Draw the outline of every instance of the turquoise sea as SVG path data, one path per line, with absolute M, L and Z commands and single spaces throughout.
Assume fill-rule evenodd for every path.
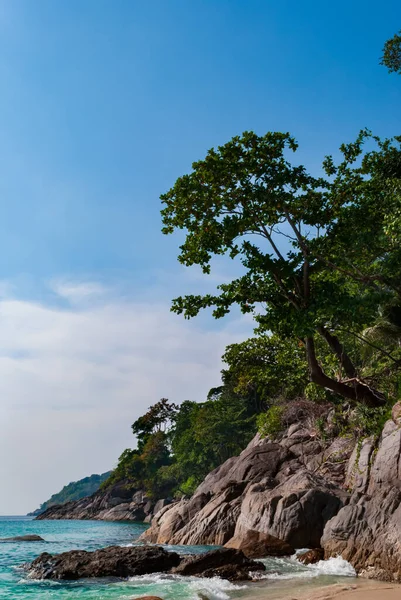
M 133 578 L 127 581 L 94 580 L 60 583 L 34 581 L 28 578 L 21 565 L 32 560 L 42 552 L 57 553 L 77 548 L 93 550 L 109 545 L 133 545 L 147 525 L 128 523 L 111 523 L 99 521 L 36 521 L 26 517 L 0 517 L 0 538 L 37 534 L 44 538 L 45 542 L 0 543 L 0 600 L 127 600 L 146 595 L 155 595 L 167 600 L 198 600 L 202 597 L 211 600 L 219 600 L 259 598 L 278 598 L 313 587 L 344 581 L 348 583 L 353 575 L 353 569 L 341 559 L 333 559 L 312 567 L 301 566 L 295 559 L 266 559 L 267 572 L 258 583 L 238 585 L 219 579 L 186 578 L 162 575 L 152 575 Z M 206 547 L 174 547 L 175 550 L 183 553 L 204 551 Z

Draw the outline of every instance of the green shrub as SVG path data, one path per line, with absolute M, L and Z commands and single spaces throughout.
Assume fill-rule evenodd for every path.
M 279 406 L 273 406 L 264 413 L 261 413 L 257 418 L 257 425 L 259 433 L 263 437 L 269 437 L 273 438 L 277 436 L 283 429 L 283 407 Z
M 361 438 L 372 436 L 376 438 L 380 436 L 385 423 L 391 418 L 391 407 L 387 405 L 380 407 L 370 408 L 365 405 L 360 403 L 356 407 L 350 419 L 350 427 L 356 437 Z

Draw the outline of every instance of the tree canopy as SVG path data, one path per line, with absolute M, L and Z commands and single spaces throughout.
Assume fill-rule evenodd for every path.
M 297 151 L 297 143 L 289 133 L 270 132 L 262 136 L 247 132 L 208 152 L 204 159 L 194 163 L 192 172 L 179 178 L 172 189 L 162 196 L 163 233 L 170 234 L 178 229 L 186 231 L 186 238 L 180 248 L 179 261 L 186 266 L 200 265 L 206 275 L 211 272 L 213 256 L 225 255 L 242 263 L 243 274 L 218 286 L 216 294 L 192 295 L 176 298 L 171 309 L 190 318 L 196 316 L 202 308 L 212 307 L 215 318 L 226 316 L 233 305 L 239 305 L 243 313 L 253 313 L 259 335 L 271 332 L 282 339 L 295 338 L 304 346 L 311 381 L 349 400 L 377 407 L 385 402 L 385 395 L 373 386 L 353 361 L 347 345 L 353 332 L 362 330 L 374 322 L 380 307 L 400 300 L 401 259 L 399 246 L 388 234 L 389 227 L 388 216 L 400 207 L 399 166 L 401 158 L 400 137 L 382 141 L 363 130 L 355 142 L 341 146 L 342 159 L 337 165 L 330 155 L 323 162 L 324 177 L 313 176 L 301 165 L 291 163 L 288 156 Z M 325 369 L 318 350 L 322 339 L 337 362 L 336 374 Z

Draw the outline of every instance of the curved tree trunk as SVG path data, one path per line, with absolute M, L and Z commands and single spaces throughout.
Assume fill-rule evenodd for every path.
M 356 379 L 356 374 L 351 376 L 352 382 L 346 383 L 334 379 L 325 374 L 318 361 L 316 355 L 314 339 L 309 336 L 305 341 L 306 349 L 311 381 L 321 386 L 354 402 L 361 402 L 370 407 L 378 407 L 385 404 L 385 399 L 384 395 Z M 336 338 L 340 347 L 342 347 L 338 339 Z

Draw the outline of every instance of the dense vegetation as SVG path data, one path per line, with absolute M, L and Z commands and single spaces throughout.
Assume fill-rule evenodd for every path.
M 208 152 L 204 158 L 192 164 L 192 172 L 179 178 L 172 189 L 162 196 L 163 233 L 185 232 L 178 259 L 185 266 L 200 265 L 206 277 L 213 270 L 213 258 L 224 256 L 238 264 L 237 277 L 218 285 L 215 294 L 180 296 L 173 301 L 172 311 L 192 319 L 203 309 L 212 308 L 215 319 L 225 317 L 235 305 L 252 316 L 255 324 L 254 338 L 229 346 L 224 356 L 223 386 L 212 390 L 203 404 L 186 401 L 179 407 L 163 399 L 132 425 L 138 442 L 136 450 L 126 450 L 106 486 L 122 480 L 147 490 L 153 496 L 191 493 L 204 476 L 227 458 L 240 452 L 258 429 L 264 435 L 277 435 L 291 411 L 309 411 L 318 432 L 321 407 L 331 403 L 338 433 L 359 436 L 378 434 L 391 406 L 401 397 L 401 136 L 383 140 L 364 129 L 353 142 L 341 145 L 339 160 L 323 155 L 321 175 L 313 175 L 302 165 L 291 161 L 299 145 L 289 133 L 271 132 L 261 136 L 249 131 Z M 401 73 L 401 37 L 397 34 L 384 45 L 382 63 L 392 72 Z
M 72 482 L 65 486 L 63 488 L 60 492 L 53 494 L 49 500 L 41 504 L 40 508 L 30 514 L 40 514 L 49 508 L 56 505 L 63 504 L 70 501 L 74 501 L 91 495 L 100 489 L 101 484 L 109 478 L 112 472 L 107 472 L 101 475 L 97 474 L 94 474 L 76 482 Z

